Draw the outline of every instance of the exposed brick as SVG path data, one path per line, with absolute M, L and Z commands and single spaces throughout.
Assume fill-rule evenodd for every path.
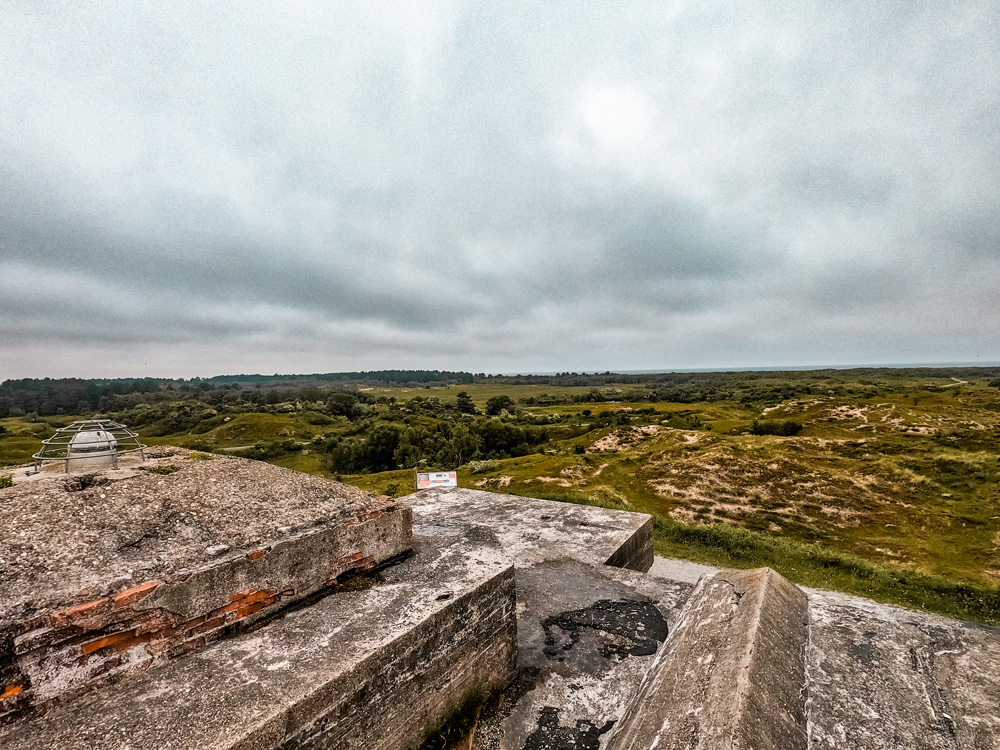
M 146 651 L 152 656 L 156 656 L 168 650 L 174 643 L 168 638 L 163 638 L 161 639 L 153 640 L 146 644 Z
M 200 625 L 191 629 L 189 632 L 190 635 L 198 635 L 218 628 L 226 624 L 226 618 L 221 616 L 208 620 Z
M 114 651 L 119 653 L 135 647 L 149 642 L 153 638 L 153 634 L 146 634 L 133 636 L 125 640 L 120 641 L 114 645 Z
M 64 610 L 52 613 L 51 617 L 54 625 L 59 628 L 83 622 L 107 614 L 112 608 L 112 600 L 106 597 L 97 600 L 74 606 Z
M 161 580 L 155 580 L 132 587 L 116 594 L 112 597 L 113 607 L 118 608 L 134 604 L 146 597 L 154 590 L 164 582 Z
M 270 551 L 270 547 L 260 549 L 256 550 L 250 552 L 246 554 L 247 559 L 252 561 L 263 557 Z
M 205 645 L 208 641 L 207 637 L 203 635 L 174 646 L 168 650 L 167 654 L 169 658 L 175 658 L 195 650 Z
M 179 628 L 184 631 L 189 631 L 194 628 L 199 626 L 205 622 L 207 618 L 205 615 L 200 616 L 184 622 L 180 624 Z
M 259 602 L 242 607 L 237 611 L 236 616 L 237 620 L 261 610 L 265 605 L 260 600 Z
M 150 610 L 129 623 L 135 625 L 134 629 L 137 635 L 152 632 L 161 632 L 175 627 L 176 623 L 175 619 L 166 612 L 162 610 Z
M 106 647 L 114 645 L 133 638 L 136 634 L 130 630 L 106 636 L 82 645 L 82 654 L 87 655 Z
M 278 592 L 274 589 L 267 589 L 263 590 L 256 590 L 246 596 L 245 601 L 246 605 L 252 604 L 265 599 L 275 596 Z
M 4 700 L 21 692 L 24 687 L 22 683 L 17 683 L 6 686 L 0 696 L 0 700 Z

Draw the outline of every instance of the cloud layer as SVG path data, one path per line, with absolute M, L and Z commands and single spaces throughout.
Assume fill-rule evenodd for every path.
M 734 4 L 707 2 L 566 3 L 122 4 L 49 8 L 8 4 L 0 29 L 0 377 L 171 375 L 422 367 L 498 371 L 1000 360 L 1000 10 L 993 2 L 778 2 Z

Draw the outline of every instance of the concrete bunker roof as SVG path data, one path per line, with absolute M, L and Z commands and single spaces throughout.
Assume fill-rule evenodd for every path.
M 89 600 L 129 586 L 219 561 L 227 555 L 262 546 L 276 539 L 343 522 L 386 507 L 388 500 L 343 484 L 256 461 L 226 457 L 194 461 L 187 450 L 172 449 L 146 466 L 169 464 L 177 469 L 169 475 L 140 470 L 99 473 L 91 485 L 81 490 L 71 490 L 66 475 L 41 478 L 0 490 L 0 508 L 4 529 L 0 537 L 0 629 L 12 621 L 49 608 Z

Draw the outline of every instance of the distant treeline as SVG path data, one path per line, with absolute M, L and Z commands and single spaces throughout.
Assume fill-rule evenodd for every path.
M 638 373 L 581 373 L 569 372 L 547 375 L 476 375 L 476 382 L 487 382 L 496 384 L 572 386 L 641 385 L 647 386 L 710 385 L 721 387 L 732 384 L 763 380 L 790 382 L 824 380 L 857 380 L 863 378 L 898 379 L 926 378 L 993 379 L 1000 378 L 1000 367 L 970 367 L 870 368 L 840 369 L 690 372 Z
M 379 370 L 369 371 L 311 374 L 271 375 L 249 374 L 216 376 L 196 381 L 221 384 L 242 383 L 263 385 L 281 383 L 333 382 L 338 381 L 392 385 L 444 383 L 471 384 L 474 380 L 473 373 L 463 372 L 431 370 Z
M 333 373 L 306 375 L 240 375 L 185 379 L 140 378 L 132 379 L 82 379 L 76 378 L 12 379 L 0 383 L 0 418 L 23 415 L 32 413 L 42 416 L 66 414 L 84 414 L 95 411 L 106 411 L 121 408 L 120 397 L 138 394 L 150 397 L 142 400 L 169 400 L 194 393 L 206 395 L 216 390 L 249 389 L 274 393 L 245 394 L 244 400 L 275 403 L 285 399 L 290 387 L 306 388 L 321 383 L 344 385 L 436 385 L 473 383 L 473 373 L 432 370 L 384 370 L 380 371 Z
M 660 373 L 621 374 L 617 373 L 501 376 L 437 370 L 391 370 L 295 375 L 236 375 L 186 379 L 137 378 L 133 379 L 11 379 L 0 384 L 0 418 L 33 414 L 44 416 L 116 412 L 143 403 L 160 403 L 193 397 L 213 407 L 223 403 L 274 404 L 294 400 L 326 401 L 329 394 L 319 389 L 339 389 L 361 386 L 426 386 L 479 383 L 518 385 L 587 386 L 592 391 L 582 394 L 544 394 L 522 400 L 525 405 L 553 405 L 563 403 L 633 401 L 688 403 L 735 400 L 745 404 L 773 405 L 784 400 L 813 394 L 872 395 L 881 390 L 906 387 L 902 381 L 917 378 L 987 379 L 991 386 L 1000 387 L 1000 367 L 965 368 L 864 368 L 848 370 Z

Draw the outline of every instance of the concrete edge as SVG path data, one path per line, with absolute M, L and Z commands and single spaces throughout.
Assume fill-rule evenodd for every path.
M 652 517 L 646 514 L 635 514 L 645 516 L 645 520 L 641 526 L 607 558 L 604 564 L 609 566 L 629 569 L 644 573 L 648 572 L 654 561 Z
M 742 571 L 725 571 L 701 577 L 672 632 L 661 646 L 636 695 L 609 738 L 607 750 L 678 750 L 695 746 L 702 750 L 730 750 L 735 747 L 798 749 L 807 748 L 805 652 L 808 640 L 809 604 L 803 591 L 769 568 Z

